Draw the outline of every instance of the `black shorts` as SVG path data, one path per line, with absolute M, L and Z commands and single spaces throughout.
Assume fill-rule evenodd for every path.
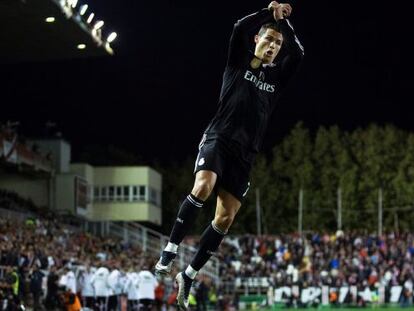
M 204 134 L 199 146 L 199 152 L 195 164 L 194 174 L 202 170 L 207 170 L 215 172 L 218 177 L 215 188 L 216 192 L 220 187 L 234 196 L 242 203 L 249 189 L 250 185 L 249 179 L 252 163 L 248 161 L 243 160 L 242 153 L 239 147 L 230 141 L 219 137 L 210 138 Z
M 145 307 L 151 307 L 154 301 L 155 300 L 149 299 L 140 299 L 139 302 L 139 304 Z

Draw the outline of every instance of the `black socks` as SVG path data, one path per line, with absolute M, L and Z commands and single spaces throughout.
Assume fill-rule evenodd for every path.
M 206 229 L 201 236 L 199 248 L 191 263 L 191 267 L 195 270 L 199 271 L 206 263 L 210 258 L 213 253 L 216 252 L 219 246 L 227 232 L 223 232 L 214 225 L 213 221 Z
M 180 207 L 177 217 L 170 236 L 170 242 L 179 245 L 182 241 L 194 222 L 196 218 L 201 207 L 203 206 L 204 202 L 197 198 L 190 193 L 183 202 Z
M 188 232 L 195 220 L 201 207 L 205 203 L 191 194 L 186 197 L 186 198 L 181 205 L 174 225 L 170 237 L 169 245 L 176 245 L 175 248 L 180 244 Z M 219 246 L 227 232 L 223 232 L 214 225 L 213 221 L 205 230 L 201 236 L 199 248 L 190 265 L 194 272 L 195 273 L 201 269 L 206 263 L 214 252 L 216 252 Z M 167 246 L 168 251 L 164 250 L 162 256 L 162 264 L 165 265 L 175 258 L 176 254 L 170 251 Z

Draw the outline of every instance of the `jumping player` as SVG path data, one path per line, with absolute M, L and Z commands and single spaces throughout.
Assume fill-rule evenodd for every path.
M 217 196 L 217 203 L 214 219 L 201 236 L 199 248 L 188 267 L 176 276 L 178 287 L 177 303 L 180 308 L 186 310 L 188 306 L 188 299 L 192 283 L 197 273 L 206 263 L 219 246 L 231 225 L 249 188 L 249 176 L 254 159 L 260 148 L 270 116 L 281 93 L 292 76 L 296 71 L 304 55 L 303 48 L 296 36 L 288 18 L 292 11 L 291 5 L 272 1 L 267 8 L 241 19 L 235 24 L 230 41 L 228 59 L 224 74 L 218 110 L 205 131 L 199 146 L 199 152 L 195 165 L 195 182 L 192 190 L 181 205 L 167 245 L 155 267 L 156 274 L 167 274 L 171 272 L 173 260 L 176 256 L 179 245 L 189 230 L 203 204 L 214 189 Z M 287 55 L 274 62 L 282 46 Z

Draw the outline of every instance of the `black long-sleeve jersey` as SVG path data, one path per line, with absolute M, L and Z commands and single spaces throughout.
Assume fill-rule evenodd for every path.
M 292 27 L 287 19 L 282 19 L 276 22 L 280 28 L 283 38 L 282 47 L 287 54 L 283 59 L 273 64 L 263 65 L 256 69 L 251 68 L 250 62 L 254 57 L 254 53 L 249 49 L 255 35 L 263 24 L 270 22 L 275 22 L 272 12 L 267 9 L 263 9 L 238 21 L 234 27 L 230 42 L 228 59 L 223 78 L 218 111 L 206 129 L 207 137 L 219 137 L 230 140 L 240 146 L 242 150 L 255 155 L 260 149 L 268 122 L 277 100 L 289 79 L 296 70 L 303 57 L 303 48 L 296 36 Z

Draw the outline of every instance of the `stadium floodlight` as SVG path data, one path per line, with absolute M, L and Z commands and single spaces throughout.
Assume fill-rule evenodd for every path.
M 93 14 L 95 13 L 91 13 L 88 18 L 87 21 L 87 22 L 89 25 L 92 21 L 95 15 Z
M 52 23 L 55 22 L 55 17 L 48 17 L 44 20 L 48 23 Z
M 77 47 L 79 50 L 82 50 L 86 48 L 86 45 L 84 44 L 78 44 Z
M 82 4 L 80 11 L 80 15 L 83 16 L 86 12 L 88 8 L 88 6 L 89 5 L 85 4 L 83 6 Z
M 104 23 L 104 21 L 100 20 L 96 22 L 94 26 L 94 29 L 97 30 L 103 27 Z
M 107 41 L 109 43 L 113 42 L 116 38 L 117 37 L 117 33 L 115 32 L 113 32 L 108 36 Z

